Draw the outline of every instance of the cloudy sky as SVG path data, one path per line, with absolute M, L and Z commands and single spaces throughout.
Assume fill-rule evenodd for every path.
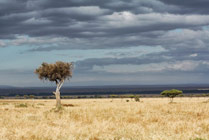
M 157 85 L 162 84 L 209 83 L 209 0 L 59 0 L 0 0 L 0 81 L 0 85 L 27 86 L 50 86 L 54 83 L 46 82 L 41 82 L 33 72 L 43 62 L 53 63 L 59 60 L 67 62 L 74 62 L 75 65 L 73 78 L 68 82 L 64 86 L 72 85 L 77 86 L 100 85 L 116 85 L 131 84 L 138 85 L 153 84 Z

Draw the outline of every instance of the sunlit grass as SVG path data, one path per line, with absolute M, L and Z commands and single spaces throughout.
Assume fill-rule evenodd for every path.
M 0 140 L 75 140 L 79 139 L 102 140 L 150 140 L 209 140 L 209 103 L 206 98 L 180 98 L 174 99 L 175 103 L 169 104 L 169 100 L 166 98 L 156 99 L 158 98 L 142 98 L 139 103 L 129 99 L 129 103 L 125 101 L 128 99 L 115 99 L 111 102 L 112 99 L 84 99 L 62 100 L 62 103 L 65 104 L 64 109 L 59 112 L 52 111 L 55 105 L 55 100 L 0 100 Z M 27 107 L 17 107 L 17 105 L 27 105 Z

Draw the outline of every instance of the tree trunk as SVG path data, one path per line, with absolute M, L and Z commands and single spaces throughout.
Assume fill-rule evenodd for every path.
M 170 98 L 170 103 L 173 103 L 173 98 Z
M 58 83 L 57 84 L 56 92 L 52 92 L 55 94 L 56 98 L 56 109 L 58 109 L 58 111 L 61 107 L 61 102 L 60 93 L 60 89 L 62 86 L 64 82 L 64 80 L 63 80 Z
M 56 107 L 58 110 L 61 106 L 60 92 L 61 91 L 57 91 L 55 94 L 56 98 Z

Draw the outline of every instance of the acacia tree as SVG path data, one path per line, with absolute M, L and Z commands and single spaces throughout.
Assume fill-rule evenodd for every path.
M 161 92 L 161 95 L 171 98 L 170 99 L 171 104 L 173 102 L 173 98 L 174 98 L 178 95 L 182 94 L 183 92 L 181 90 L 173 89 L 171 90 L 163 90 L 165 91 Z
M 53 64 L 49 64 L 44 62 L 40 67 L 35 70 L 35 74 L 37 74 L 38 75 L 40 80 L 48 80 L 52 82 L 55 82 L 57 87 L 56 86 L 56 91 L 52 93 L 55 94 L 56 98 L 56 107 L 58 110 L 61 106 L 60 94 L 60 90 L 63 84 L 66 79 L 69 80 L 72 76 L 73 63 L 67 63 L 59 61 L 57 61 L 57 62 Z

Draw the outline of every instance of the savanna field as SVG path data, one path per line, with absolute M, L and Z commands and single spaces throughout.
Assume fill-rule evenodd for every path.
M 55 100 L 0 100 L 0 140 L 209 140 L 209 102 L 207 102 L 208 98 L 175 98 L 173 103 L 169 103 L 169 99 L 165 98 L 142 98 L 140 102 L 136 102 L 129 99 L 115 99 L 111 101 L 113 99 L 78 99 L 62 100 L 62 104 L 65 104 L 62 111 L 57 112 L 53 109 L 55 106 Z

